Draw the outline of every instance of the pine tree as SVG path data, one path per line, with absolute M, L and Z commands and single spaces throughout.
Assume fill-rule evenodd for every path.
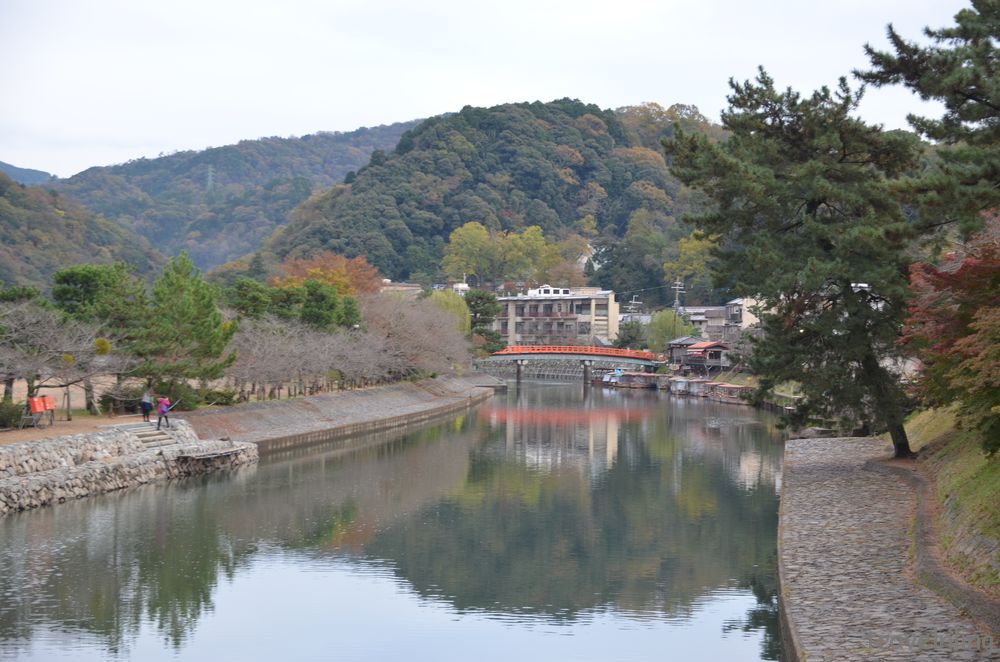
M 132 353 L 138 336 L 146 322 L 149 302 L 145 286 L 133 273 L 131 267 L 123 263 L 109 264 L 79 264 L 59 270 L 53 276 L 52 298 L 57 307 L 76 319 L 100 323 L 104 334 L 111 338 L 115 351 Z
M 186 254 L 182 253 L 170 261 L 154 285 L 150 319 L 137 344 L 137 352 L 143 361 L 138 371 L 146 376 L 175 381 L 186 379 L 214 379 L 221 376 L 225 368 L 235 360 L 234 352 L 226 353 L 227 346 L 236 329 L 235 322 L 224 321 L 216 303 L 215 291 L 202 277 Z
M 804 396 L 791 420 L 797 424 L 816 416 L 890 432 L 897 457 L 912 455 L 902 423 L 907 401 L 893 367 L 898 356 L 897 340 L 906 311 L 908 262 L 904 250 L 912 233 L 906 217 L 888 189 L 890 180 L 916 164 L 916 138 L 902 132 L 884 132 L 851 116 L 860 99 L 843 78 L 835 92 L 825 87 L 806 98 L 791 90 L 777 91 L 772 80 L 762 69 L 755 82 L 731 83 L 730 107 L 721 116 L 731 138 L 716 145 L 701 135 L 680 131 L 665 145 L 676 175 L 686 184 L 702 189 L 716 204 L 712 211 L 688 218 L 703 232 L 720 236 L 720 276 L 739 295 L 758 299 L 763 335 L 754 341 L 749 365 L 761 378 L 757 396 L 784 380 L 801 382 Z
M 972 7 L 956 13 L 954 27 L 924 31 L 935 45 L 921 46 L 903 39 L 890 24 L 887 30 L 894 53 L 881 52 L 867 44 L 865 48 L 874 70 L 854 73 L 863 80 L 877 86 L 903 84 L 924 98 L 942 101 L 946 110 L 941 120 L 908 115 L 911 126 L 927 137 L 946 146 L 937 152 L 939 160 L 931 164 L 921 176 L 907 181 L 903 190 L 920 206 L 922 226 L 928 228 L 957 223 L 967 235 L 982 226 L 982 212 L 1000 206 L 1000 53 L 1000 4 L 994 0 L 973 0 Z

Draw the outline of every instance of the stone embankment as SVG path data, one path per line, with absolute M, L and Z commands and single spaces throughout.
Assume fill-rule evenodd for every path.
M 363 390 L 338 392 L 290 400 L 249 403 L 233 407 L 171 415 L 174 425 L 165 435 L 156 435 L 148 424 L 136 424 L 104 427 L 95 432 L 0 446 L 0 516 L 13 512 L 163 480 L 239 466 L 257 461 L 258 453 L 339 440 L 347 447 L 355 436 L 414 425 L 459 412 L 486 400 L 502 382 L 480 374 L 462 378 L 444 378 L 396 384 Z
M 13 512 L 109 492 L 161 480 L 208 472 L 257 461 L 257 447 L 248 443 L 200 439 L 186 422 L 180 421 L 153 441 L 143 439 L 142 429 L 153 430 L 149 425 L 109 426 L 95 432 L 0 446 L 0 516 Z
M 838 660 L 1000 660 L 1000 631 L 996 617 L 998 607 L 987 597 L 965 587 L 962 602 L 949 593 L 948 599 L 923 584 L 929 555 L 918 508 L 918 487 L 910 476 L 883 463 L 892 454 L 889 443 L 872 438 L 792 439 L 786 444 L 778 541 L 778 559 L 782 615 L 786 636 L 786 648 L 794 659 L 816 662 Z
M 442 377 L 415 382 L 405 382 L 365 389 L 341 391 L 294 399 L 245 403 L 238 406 L 177 414 L 191 424 L 200 437 L 207 438 L 230 438 L 257 443 L 261 454 L 338 440 L 348 440 L 355 436 L 418 424 L 440 417 L 460 412 L 487 399 L 502 382 L 487 375 L 474 374 L 466 377 Z

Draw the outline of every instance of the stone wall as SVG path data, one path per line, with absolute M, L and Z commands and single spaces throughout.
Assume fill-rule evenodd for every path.
M 179 420 L 170 433 L 174 443 L 150 448 L 128 431 L 109 426 L 98 432 L 0 446 L 0 516 L 17 511 L 108 492 L 156 481 L 212 471 L 254 462 L 258 459 L 256 446 L 248 443 L 223 441 L 200 441 L 191 426 Z
M 464 377 L 442 377 L 415 382 L 404 382 L 365 389 L 343 391 L 290 399 L 247 403 L 231 407 L 179 413 L 176 418 L 187 420 L 201 437 L 237 439 L 256 443 L 261 453 L 268 453 L 414 425 L 418 425 L 439 417 L 455 414 L 486 400 L 502 382 L 487 375 L 475 374 Z
M 220 409 L 171 414 L 173 444 L 151 448 L 127 430 L 110 425 L 99 432 L 0 446 L 0 516 L 12 512 L 171 478 L 234 467 L 257 461 L 259 452 L 267 452 L 343 439 L 360 435 L 419 424 L 441 416 L 455 414 L 490 397 L 498 382 L 485 375 L 447 377 L 278 401 L 251 403 Z M 204 441 L 199 438 L 225 440 Z

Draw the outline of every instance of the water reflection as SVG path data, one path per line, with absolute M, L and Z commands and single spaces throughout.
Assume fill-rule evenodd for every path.
M 751 605 L 714 628 L 715 639 L 753 633 L 758 656 L 775 660 L 778 650 L 774 556 L 781 449 L 770 420 L 747 408 L 693 400 L 674 401 L 654 393 L 582 392 L 575 386 L 535 386 L 493 402 L 479 412 L 405 436 L 386 434 L 362 449 L 345 453 L 339 446 L 281 453 L 246 471 L 142 489 L 17 515 L 0 521 L 0 654 L 40 659 L 53 650 L 83 659 L 137 655 L 137 650 L 180 651 L 186 659 L 206 659 L 217 653 L 202 642 L 217 635 L 225 614 L 261 611 L 276 597 L 269 588 L 277 581 L 292 587 L 303 572 L 343 572 L 366 593 L 337 595 L 338 602 L 358 603 L 385 592 L 377 607 L 381 628 L 401 628 L 411 604 L 444 605 L 470 633 L 483 618 L 504 622 L 506 642 L 515 628 L 535 651 L 541 622 L 586 639 L 586 628 L 689 627 L 715 606 L 749 598 Z M 307 620 L 323 601 L 303 590 L 299 620 Z M 316 637 L 349 635 L 331 622 Z M 230 592 L 252 597 L 233 602 Z M 399 589 L 377 589 L 389 582 Z

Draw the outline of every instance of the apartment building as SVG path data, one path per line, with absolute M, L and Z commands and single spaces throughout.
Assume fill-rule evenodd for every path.
M 619 325 L 619 306 L 613 291 L 590 287 L 574 288 L 565 288 L 543 285 L 524 294 L 497 297 L 502 309 L 494 322 L 494 330 L 498 331 L 509 345 L 549 345 L 609 345 L 617 338 Z

